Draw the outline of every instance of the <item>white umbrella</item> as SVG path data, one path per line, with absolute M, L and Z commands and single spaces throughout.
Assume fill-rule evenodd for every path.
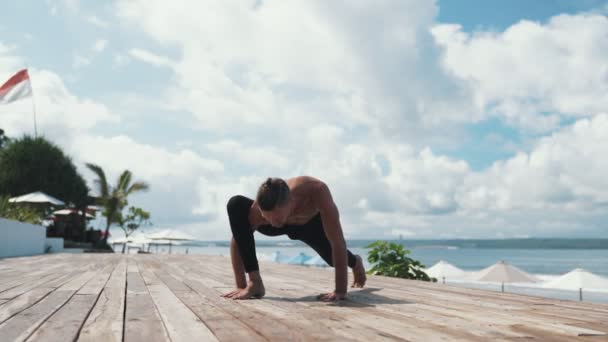
M 503 293 L 504 291 L 504 283 L 522 283 L 537 282 L 538 280 L 533 276 L 512 265 L 511 265 L 504 261 L 499 261 L 499 262 L 478 272 L 475 280 L 487 282 L 498 282 L 502 284 L 501 287 Z
M 169 247 L 169 253 L 171 253 L 171 247 L 174 241 L 185 241 L 194 240 L 194 238 L 189 235 L 185 233 L 174 230 L 169 230 L 169 229 L 146 235 L 146 238 L 153 240 L 155 240 L 149 244 L 154 244 L 158 246 L 158 244 L 168 244 L 160 241 L 168 241 Z
M 327 263 L 321 256 L 318 255 L 309 259 L 304 262 L 304 265 L 322 267 L 327 267 L 329 266 Z
M 133 238 L 131 237 L 125 238 L 127 237 L 122 237 L 120 238 L 112 239 L 111 242 L 113 244 L 123 244 L 128 243 L 133 241 Z
M 582 301 L 582 292 L 583 288 L 589 289 L 608 290 L 608 279 L 598 276 L 581 268 L 577 268 L 566 274 L 565 274 L 558 278 L 543 285 L 543 287 L 551 288 L 564 289 L 579 290 L 579 300 Z
M 68 215 L 75 214 L 82 215 L 82 211 L 77 211 L 73 209 L 63 209 L 52 212 L 55 215 Z M 94 218 L 96 217 L 88 213 L 86 213 L 86 217 L 91 219 Z
M 151 243 L 153 240 L 146 237 L 142 234 L 134 234 L 129 238 L 132 238 L 132 241 L 131 241 L 133 244 L 142 245 Z
M 438 278 L 442 278 L 444 284 L 446 278 L 457 279 L 463 278 L 466 276 L 466 272 L 443 260 L 441 260 L 424 272 L 431 277 Z
M 191 236 L 185 233 L 179 231 L 167 229 L 168 230 L 165 230 L 150 234 L 146 234 L 147 239 L 158 240 L 171 240 L 182 241 L 193 240 L 195 239 Z
M 65 205 L 64 202 L 45 193 L 39 191 L 15 197 L 9 199 L 9 202 L 18 203 L 47 203 L 55 205 Z

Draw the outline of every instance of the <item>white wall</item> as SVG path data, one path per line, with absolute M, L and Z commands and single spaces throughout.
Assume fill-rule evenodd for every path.
M 64 247 L 64 239 L 59 237 L 49 238 L 47 236 L 46 241 L 46 246 L 50 247 L 49 253 L 55 253 L 62 252 Z
M 4 218 L 0 218 L 0 257 L 19 256 L 25 256 L 30 255 L 43 254 L 46 242 L 46 228 L 42 226 L 25 223 L 9 220 Z

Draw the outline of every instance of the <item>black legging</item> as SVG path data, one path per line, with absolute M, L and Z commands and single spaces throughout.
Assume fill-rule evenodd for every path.
M 259 267 L 255 249 L 255 242 L 252 228 L 248 220 L 249 210 L 254 200 L 241 195 L 235 195 L 228 200 L 227 208 L 230 224 L 234 240 L 235 240 L 246 272 L 258 271 Z M 302 241 L 314 249 L 329 265 L 333 266 L 333 260 L 331 244 L 327 238 L 322 225 L 321 215 L 317 214 L 313 218 L 303 225 L 286 225 L 280 228 L 269 225 L 258 226 L 257 231 L 268 236 L 275 236 L 286 235 L 292 240 L 298 240 Z M 348 267 L 354 267 L 356 260 L 355 256 L 347 249 L 348 263 Z

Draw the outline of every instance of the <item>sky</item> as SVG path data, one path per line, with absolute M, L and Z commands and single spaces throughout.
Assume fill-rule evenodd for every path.
M 446 239 L 451 238 L 608 237 L 608 93 L 608 1 L 590 0 L 499 1 L 387 0 L 383 1 L 187 0 L 174 1 L 144 0 L 83 1 L 77 0 L 26 1 L 7 2 L 0 14 L 0 83 L 22 68 L 28 68 L 32 82 L 39 134 L 58 144 L 69 155 L 92 189 L 94 175 L 83 166 L 88 162 L 101 165 L 112 181 L 125 168 L 152 187 L 149 192 L 133 196 L 129 202 L 151 212 L 153 225 L 148 230 L 175 228 L 202 240 L 228 240 L 230 235 L 225 203 L 236 193 L 252 197 L 266 177 L 314 176 L 327 183 L 339 210 L 346 239 Z M 0 107 L 0 127 L 12 138 L 34 133 L 32 98 Z M 101 219 L 92 224 L 103 228 Z

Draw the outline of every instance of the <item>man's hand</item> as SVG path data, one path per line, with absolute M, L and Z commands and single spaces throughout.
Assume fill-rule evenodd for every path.
M 330 301 L 343 300 L 347 299 L 346 294 L 346 293 L 339 292 L 333 291 L 335 292 L 328 293 L 324 293 L 317 296 L 317 300 L 318 299 L 322 301 Z

